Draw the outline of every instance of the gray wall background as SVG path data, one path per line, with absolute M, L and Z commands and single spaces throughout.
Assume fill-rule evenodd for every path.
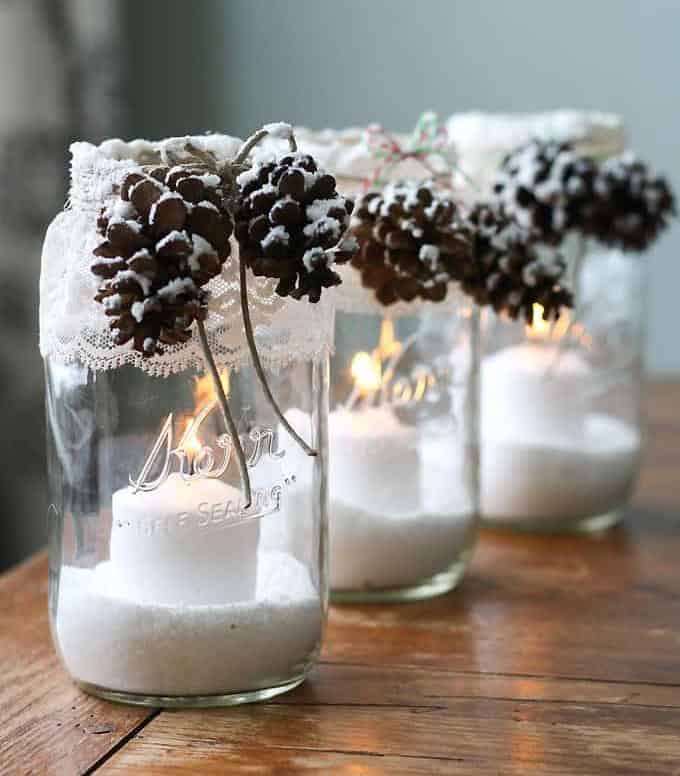
M 190 4 L 165 0 L 130 1 L 133 52 L 134 134 L 160 135 L 213 128 L 241 135 L 265 121 L 283 119 L 317 128 L 378 121 L 395 130 L 408 130 L 423 109 L 430 108 L 444 115 L 463 110 L 534 111 L 564 107 L 601 109 L 624 115 L 634 149 L 668 174 L 680 192 L 680 46 L 680 0 L 375 0 L 195 0 Z M 650 265 L 648 366 L 655 373 L 680 373 L 680 351 L 673 317 L 680 280 L 680 228 L 674 228 L 646 258 Z

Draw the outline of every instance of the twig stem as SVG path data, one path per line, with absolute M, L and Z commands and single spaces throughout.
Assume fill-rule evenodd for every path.
M 205 360 L 211 375 L 218 398 L 236 455 L 243 489 L 245 502 L 242 508 L 247 509 L 251 506 L 252 500 L 250 479 L 244 451 L 241 444 L 237 428 L 230 411 L 220 376 L 209 346 L 203 321 L 198 320 L 197 324 L 199 336 Z
M 253 331 L 249 308 L 247 286 L 247 271 L 245 261 L 239 261 L 241 307 L 246 338 L 256 374 L 266 397 L 277 418 L 288 433 L 308 456 L 317 456 L 317 451 L 311 448 L 296 432 L 283 414 L 272 394 L 258 354 Z

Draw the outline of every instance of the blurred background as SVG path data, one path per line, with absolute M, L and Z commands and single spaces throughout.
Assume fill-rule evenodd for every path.
M 0 376 L 3 391 L 0 406 L 0 484 L 4 529 L 0 535 L 0 571 L 45 543 L 44 441 L 42 365 L 37 346 L 37 313 L 41 239 L 49 219 L 63 206 L 67 188 L 68 146 L 73 139 L 96 141 L 113 136 L 150 138 L 214 130 L 242 136 L 265 121 L 284 120 L 317 128 L 379 122 L 394 130 L 409 130 L 422 110 L 433 109 L 443 117 L 462 110 L 539 111 L 566 107 L 610 111 L 624 116 L 633 148 L 667 174 L 676 191 L 680 190 L 680 147 L 678 140 L 680 2 L 676 0 L 473 0 L 215 0 L 0 0 L 0 327 Z M 665 235 L 645 259 L 650 267 L 647 364 L 655 375 L 680 374 L 680 349 L 673 315 L 680 278 L 680 229 Z

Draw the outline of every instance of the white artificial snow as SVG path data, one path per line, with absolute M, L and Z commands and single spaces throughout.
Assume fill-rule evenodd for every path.
M 106 217 L 110 220 L 122 221 L 130 219 L 135 219 L 137 215 L 136 209 L 132 203 L 121 199 L 117 199 L 106 209 L 105 213 Z
M 280 225 L 273 227 L 261 242 L 262 249 L 266 249 L 270 245 L 276 243 L 281 243 L 288 245 L 290 237 L 289 234 L 283 225 Z
M 305 226 L 303 230 L 304 235 L 308 237 L 320 236 L 324 236 L 330 235 L 336 241 L 340 239 L 342 232 L 342 224 L 336 219 L 328 216 L 324 216 Z
M 314 268 L 315 263 L 318 263 L 319 260 L 328 256 L 323 249 L 319 247 L 314 247 L 305 251 L 302 258 L 303 263 L 307 270 L 311 272 Z
M 159 251 L 167 245 L 176 241 L 182 241 L 189 245 L 191 241 L 186 231 L 172 230 L 157 243 L 156 249 Z
M 157 292 L 158 297 L 165 299 L 166 298 L 173 300 L 178 296 L 186 292 L 196 292 L 196 287 L 192 278 L 176 278 L 171 280 L 164 286 L 160 288 Z
M 216 188 L 220 185 L 221 181 L 220 177 L 216 174 L 210 172 L 198 175 L 191 175 L 201 181 L 206 188 Z
M 144 317 L 147 307 L 146 303 L 148 300 L 143 301 L 145 302 L 136 301 L 131 305 L 130 312 L 133 318 L 139 323 L 141 323 Z
M 429 244 L 424 244 L 420 247 L 419 254 L 419 259 L 430 264 L 433 268 L 436 265 L 440 257 L 440 250 L 438 246 Z
M 197 207 L 208 209 L 218 213 L 220 212 L 218 207 L 213 203 L 207 200 L 202 200 L 198 203 Z
M 161 195 L 161 196 L 151 207 L 149 214 L 149 221 L 152 225 L 155 221 L 158 206 L 163 202 L 171 200 L 178 200 L 184 204 L 184 199 L 179 193 L 172 191 L 167 191 Z
M 119 217 L 114 217 L 109 220 L 109 226 L 123 224 L 135 232 L 140 233 L 142 228 L 142 224 L 135 220 L 129 220 Z
M 117 293 L 107 297 L 103 301 L 103 305 L 106 310 L 115 310 L 119 308 L 122 303 L 122 299 L 121 295 Z
M 140 273 L 127 269 L 129 270 L 122 270 L 117 273 L 116 278 L 118 281 L 125 280 L 131 280 L 137 283 L 142 290 L 145 296 L 149 294 L 151 289 L 152 281 L 150 278 Z
M 199 257 L 203 255 L 216 255 L 216 252 L 213 246 L 204 238 L 198 234 L 192 234 L 192 243 L 193 247 L 191 252 L 187 259 L 189 265 L 192 271 L 198 272 L 201 268 L 199 260 Z
M 314 200 L 306 209 L 306 213 L 309 220 L 314 221 L 328 215 L 329 211 L 332 209 L 339 209 L 345 212 L 345 199 L 342 197 L 337 197 L 333 199 L 323 200 Z

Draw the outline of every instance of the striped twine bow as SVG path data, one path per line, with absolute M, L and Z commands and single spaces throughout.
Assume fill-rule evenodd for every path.
M 445 127 L 441 125 L 436 114 L 432 112 L 424 112 L 419 118 L 413 131 L 407 140 L 402 144 L 394 135 L 378 124 L 368 125 L 366 132 L 366 145 L 378 162 L 372 176 L 364 180 L 364 188 L 368 189 L 385 183 L 387 174 L 400 163 L 410 159 L 417 161 L 434 178 L 449 177 L 454 165 L 453 150 L 449 142 L 448 134 Z M 432 158 L 438 158 L 444 163 L 444 169 L 437 171 L 431 164 Z

